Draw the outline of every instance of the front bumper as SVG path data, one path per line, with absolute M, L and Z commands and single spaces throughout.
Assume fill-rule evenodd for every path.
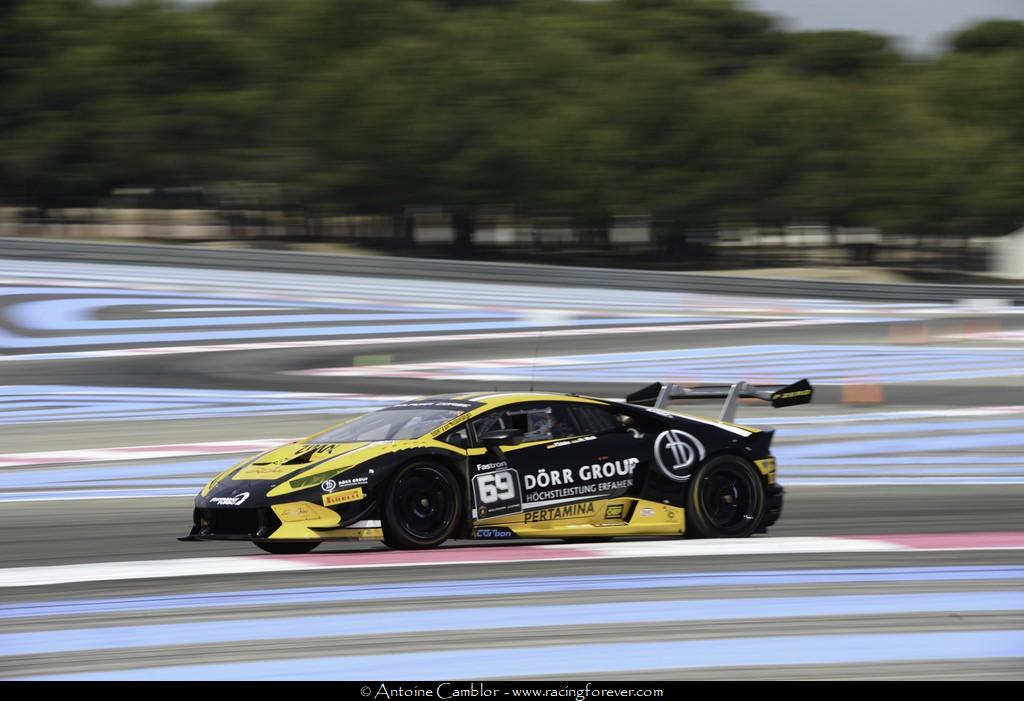
M 341 527 L 342 521 L 337 513 L 311 504 L 298 503 L 268 507 L 238 508 L 195 508 L 193 512 L 193 525 L 188 535 L 178 539 L 182 541 L 217 540 L 244 541 L 272 540 L 276 541 L 345 540 L 380 540 L 384 537 L 379 522 L 365 519 L 368 508 L 353 518 L 348 518 L 345 526 Z M 303 514 L 295 520 L 295 514 Z
M 246 508 L 195 508 L 193 512 L 193 524 L 189 535 L 179 540 L 204 540 L 208 539 L 227 540 L 258 540 L 267 539 L 282 526 L 282 522 L 270 507 Z

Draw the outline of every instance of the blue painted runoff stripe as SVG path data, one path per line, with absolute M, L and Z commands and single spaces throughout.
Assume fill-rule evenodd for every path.
M 639 643 L 513 647 L 478 650 L 473 655 L 461 650 L 414 653 L 361 655 L 198 665 L 187 665 L 28 677 L 35 680 L 214 680 L 219 679 L 282 680 L 389 679 L 393 680 L 506 678 L 539 675 L 565 676 L 571 674 L 781 665 L 815 665 L 940 660 L 1024 658 L 1024 631 L 1019 630 L 995 631 L 757 637 Z
M 253 415 L 271 416 L 321 414 L 338 416 L 356 413 L 361 413 L 389 406 L 395 402 L 374 402 L 346 405 L 339 403 L 334 405 L 323 402 L 303 404 L 282 404 L 268 403 L 249 406 L 191 407 L 180 409 L 156 409 L 129 411 L 105 409 L 98 411 L 90 407 L 82 407 L 53 412 L 41 412 L 36 416 L 30 416 L 28 412 L 11 412 L 12 417 L 0 416 L 0 423 L 9 424 L 70 422 L 83 421 L 150 421 L 157 419 L 232 417 L 241 417 Z
M 211 474 L 204 474 L 196 477 L 168 478 L 159 477 L 147 480 L 141 484 L 147 487 L 172 487 L 176 486 L 203 487 L 211 478 Z M 125 487 L 138 488 L 140 484 L 139 480 L 110 480 L 105 479 L 101 480 L 82 481 L 75 484 L 77 489 L 107 487 Z
M 111 306 L 121 306 L 120 299 L 127 298 L 139 303 L 156 305 L 164 303 L 168 298 L 183 298 L 186 304 L 224 304 L 274 306 L 283 308 L 312 307 L 335 309 L 363 309 L 367 304 L 345 304 L 337 302 L 322 302 L 306 299 L 287 299 L 273 300 L 262 295 L 257 297 L 224 295 L 210 292 L 191 292 L 180 290 L 168 291 L 128 289 L 113 287 L 59 287 L 51 286 L 5 285 L 0 287 L 0 296 L 52 295 L 101 295 L 106 297 Z M 375 309 L 407 309 L 402 306 L 390 306 L 376 302 L 367 302 Z M 8 259 L 3 261 L 4 269 L 9 269 L 13 262 Z
M 820 384 L 831 384 L 855 377 L 871 377 L 890 382 L 940 378 L 949 379 L 1019 373 L 1022 368 L 1017 351 L 1010 349 L 1003 350 L 920 347 L 913 348 L 863 345 L 752 345 L 752 346 L 557 356 L 542 359 L 533 370 L 513 365 L 489 368 L 491 373 L 518 376 L 531 372 L 550 379 L 638 380 L 652 376 L 684 376 L 705 382 L 732 381 L 737 371 L 754 366 L 761 375 L 780 376 L 810 374 Z M 454 374 L 449 370 L 442 370 L 444 374 Z
M 266 312 L 245 315 L 185 316 L 165 316 L 153 318 L 134 318 L 106 319 L 98 318 L 98 312 L 108 307 L 159 303 L 163 306 L 191 304 L 191 300 L 187 298 L 142 299 L 130 297 L 105 298 L 65 298 L 38 300 L 11 304 L 5 311 L 7 319 L 22 329 L 45 331 L 82 331 L 151 329 L 238 326 L 236 325 L 310 324 L 332 322 L 399 321 L 415 321 L 456 318 L 480 318 L 483 314 L 477 311 L 434 309 L 375 312 L 369 309 L 337 313 L 303 313 L 271 314 Z M 490 317 L 513 317 L 511 313 L 489 312 Z
M 330 337 L 345 337 L 361 335 L 410 334 L 465 331 L 502 331 L 555 327 L 583 328 L 606 326 L 678 324 L 678 317 L 653 316 L 630 318 L 580 318 L 560 320 L 548 323 L 532 321 L 527 319 L 471 322 L 421 322 L 350 325 L 266 328 L 242 328 L 207 331 L 173 332 L 169 331 L 113 334 L 91 334 L 64 336 L 28 337 L 0 329 L 0 344 L 12 349 L 23 349 L 109 345 L 135 345 L 143 343 L 161 343 L 235 340 L 242 339 L 288 339 Z
M 973 409 L 966 409 L 959 413 L 954 410 L 950 411 L 921 409 L 922 410 L 900 410 L 878 411 L 864 413 L 852 411 L 848 413 L 795 416 L 781 414 L 766 416 L 744 418 L 743 423 L 751 426 L 770 427 L 777 425 L 798 426 L 817 426 L 825 424 L 847 425 L 864 424 L 885 425 L 891 423 L 899 426 L 903 421 L 918 420 L 935 421 L 934 426 L 943 426 L 944 422 L 957 421 L 972 414 Z M 983 411 L 989 410 L 1002 411 L 1008 407 L 979 408 Z M 994 417 L 1004 415 L 999 413 L 992 413 Z
M 254 455 L 260 451 L 250 451 L 246 453 L 228 454 L 224 457 L 205 460 L 170 461 L 165 463 L 113 466 L 98 464 L 74 468 L 46 469 L 24 469 L 0 472 L 0 489 L 37 488 L 56 485 L 73 486 L 83 483 L 90 484 L 107 480 L 176 477 L 191 475 L 206 475 L 210 478 L 234 464 L 240 463 L 246 455 Z
M 13 492 L 0 492 L 0 502 L 82 500 L 117 498 L 188 497 L 195 496 L 201 485 L 189 487 L 127 488 L 112 490 L 89 489 L 85 490 L 64 490 Z
M 564 605 L 477 607 L 453 609 L 256 618 L 240 620 L 48 630 L 0 635 L 0 653 L 24 655 L 182 645 L 222 644 L 236 641 L 281 640 L 349 635 L 376 635 L 476 630 L 489 621 L 504 629 L 585 625 L 621 625 L 651 623 L 837 616 L 893 615 L 916 613 L 1003 611 L 1024 611 L 1024 590 L 1016 591 L 801 597 L 779 597 L 661 601 L 655 607 L 648 601 Z
M 820 442 L 795 445 L 779 445 L 773 450 L 779 457 L 801 458 L 842 457 L 841 456 L 898 454 L 907 450 L 910 443 L 914 452 L 945 453 L 958 450 L 977 450 L 983 448 L 999 448 L 1024 446 L 1024 432 L 1017 433 L 945 435 L 933 435 L 911 441 L 905 438 L 869 440 Z
M 899 465 L 944 464 L 962 466 L 974 464 L 978 465 L 1001 464 L 1024 465 L 1024 455 L 1009 456 L 999 455 L 987 455 L 958 453 L 953 455 L 936 456 L 932 455 L 920 456 L 894 455 L 866 457 L 856 456 L 837 458 L 791 458 L 780 459 L 780 466 L 826 466 Z
M 1024 460 L 1022 464 L 1012 467 L 970 466 L 940 467 L 871 467 L 855 465 L 842 466 L 822 465 L 818 464 L 798 467 L 787 464 L 780 477 L 799 476 L 833 476 L 882 475 L 886 476 L 941 475 L 967 476 L 982 475 L 1009 475 L 1024 476 Z
M 977 486 L 987 484 L 1024 484 L 1024 477 L 933 477 L 926 475 L 918 477 L 887 477 L 883 476 L 871 477 L 799 477 L 787 476 L 779 478 L 779 484 L 789 487 L 872 487 L 887 485 L 896 485 L 919 486 L 924 484 L 941 485 Z
M 64 600 L 0 605 L 0 620 L 31 617 L 61 617 L 73 615 L 108 614 L 146 611 L 257 606 L 272 605 L 396 600 L 418 598 L 441 598 L 567 592 L 742 586 L 746 587 L 880 582 L 995 581 L 1024 580 L 1024 566 L 993 565 L 980 566 L 783 570 L 728 572 L 581 576 L 445 581 L 407 584 L 353 585 L 321 587 L 244 590 L 162 596 Z
M 399 401 L 406 397 L 389 398 L 376 396 L 254 391 L 250 390 L 204 390 L 144 387 L 122 388 L 112 387 L 51 385 L 0 385 L 0 424 L 93 420 L 151 420 L 155 418 L 234 416 L 257 414 L 275 415 L 305 413 L 360 413 Z
M 790 437 L 804 437 L 863 434 L 867 435 L 932 433 L 936 431 L 948 432 L 971 431 L 990 431 L 1015 430 L 1024 428 L 1024 418 L 997 419 L 991 418 L 964 421 L 938 420 L 925 422 L 900 421 L 890 416 L 890 423 L 882 424 L 866 421 L 857 421 L 845 423 L 837 419 L 836 424 L 823 426 L 791 427 L 785 429 L 785 436 Z M 747 423 L 772 424 L 770 420 Z

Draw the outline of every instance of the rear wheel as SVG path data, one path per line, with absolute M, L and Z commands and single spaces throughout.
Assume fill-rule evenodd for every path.
M 746 537 L 755 532 L 763 518 L 765 509 L 765 490 L 759 473 L 749 461 L 737 456 L 727 455 L 708 460 L 694 475 L 689 487 L 688 506 L 686 512 L 687 534 L 710 538 L 725 537 Z
M 261 549 L 267 552 L 274 554 L 288 555 L 293 554 L 302 554 L 310 552 L 320 544 L 320 541 L 287 542 L 283 541 L 279 542 L 271 541 L 256 541 L 255 544 Z
M 407 549 L 428 548 L 438 546 L 450 537 L 457 527 L 462 507 L 460 485 L 452 473 L 444 467 L 431 463 L 417 462 L 405 466 L 398 471 L 387 489 L 382 512 L 382 525 L 385 543 L 394 548 Z

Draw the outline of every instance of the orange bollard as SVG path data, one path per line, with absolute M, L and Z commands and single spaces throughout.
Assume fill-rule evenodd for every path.
M 889 327 L 889 341 L 892 343 L 905 344 L 928 343 L 929 339 L 929 329 L 926 323 L 891 324 Z
M 1001 322 L 997 319 L 973 319 L 962 321 L 960 327 L 960 334 L 963 336 L 982 336 L 990 334 L 998 334 L 1001 330 Z
M 885 400 L 884 386 L 878 382 L 864 382 L 850 381 L 842 383 L 840 401 L 844 404 L 883 404 Z

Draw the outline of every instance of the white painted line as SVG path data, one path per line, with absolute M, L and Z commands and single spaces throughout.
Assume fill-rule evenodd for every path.
M 977 340 L 994 341 L 1024 342 L 1024 331 L 988 331 L 986 332 L 962 333 L 939 336 L 943 339 L 967 341 Z
M 1009 405 L 1006 406 L 970 407 L 924 410 L 901 410 L 861 413 L 836 414 L 824 416 L 780 417 L 759 416 L 745 419 L 748 423 L 752 421 L 760 424 L 787 425 L 785 426 L 820 424 L 834 424 L 841 425 L 851 422 L 887 421 L 892 419 L 981 417 L 1015 415 L 1024 413 L 1024 405 Z
M 868 541 L 844 538 L 810 537 L 759 537 L 742 539 L 668 540 L 633 542 L 624 541 L 592 545 L 602 559 L 617 558 L 681 557 L 704 556 L 735 556 L 814 553 L 874 552 L 905 549 L 901 546 L 879 541 Z
M 387 550 L 340 552 L 281 557 L 264 555 L 198 558 L 10 568 L 0 570 L 0 587 L 24 587 L 102 581 L 116 581 L 213 575 L 225 575 L 362 568 L 369 569 L 399 567 L 551 561 L 722 556 L 743 557 L 786 554 L 890 552 L 922 549 L 947 551 L 1009 549 L 1024 550 L 1024 534 L 968 534 L 958 541 L 956 535 L 919 536 L 922 544 L 916 545 L 913 536 L 876 536 L 855 538 L 801 537 L 780 538 L 762 537 L 742 539 L 635 541 L 609 543 L 463 547 L 456 547 L 425 551 L 401 551 Z M 950 547 L 941 547 L 947 540 Z
M 0 496 L 0 503 L 17 503 L 59 501 L 88 501 L 118 499 L 141 499 L 158 498 L 192 500 L 200 488 L 196 487 L 174 493 L 167 488 L 132 488 L 123 494 L 113 493 L 109 491 L 101 492 L 93 490 L 74 490 L 65 495 L 53 493 L 41 496 L 23 497 L 19 496 L 15 493 L 7 493 Z
M 290 310 L 291 308 L 285 307 L 229 306 L 214 306 L 189 307 L 163 308 L 155 310 L 149 310 L 150 313 L 162 314 L 173 313 L 198 313 L 221 312 L 256 311 L 281 312 L 283 310 Z
M 527 331 L 380 337 L 368 337 L 353 339 L 315 339 L 311 340 L 152 347 L 137 347 L 116 349 L 9 355 L 0 355 L 0 361 L 38 361 L 52 359 L 82 359 L 253 350 L 267 350 L 318 347 L 354 347 L 368 345 L 382 345 L 436 343 L 488 340 L 506 340 L 519 338 L 536 339 L 540 334 L 547 338 L 557 337 L 720 330 L 727 329 L 751 329 L 827 325 L 836 323 L 831 319 L 802 319 L 747 323 L 691 324 L 649 325 L 621 327 L 553 329 L 532 329 Z
M 52 566 L 16 568 L 0 571 L 0 587 L 33 586 L 87 582 L 112 581 L 227 574 L 261 573 L 302 569 L 283 559 L 252 557 L 219 557 L 215 558 L 190 558 L 167 560 L 113 562 Z

